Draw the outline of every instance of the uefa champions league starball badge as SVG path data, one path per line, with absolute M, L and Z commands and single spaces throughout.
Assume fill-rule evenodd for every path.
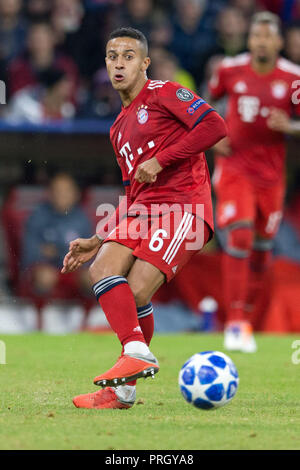
M 140 124 L 144 124 L 148 121 L 149 115 L 147 110 L 148 106 L 142 105 L 138 108 L 137 115 L 137 119 Z
M 177 90 L 176 93 L 177 98 L 181 101 L 187 102 L 193 100 L 194 96 L 191 91 L 188 90 L 184 88 L 181 88 Z

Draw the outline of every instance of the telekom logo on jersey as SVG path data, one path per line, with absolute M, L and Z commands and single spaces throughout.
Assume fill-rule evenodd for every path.
M 101 219 L 98 223 L 95 231 L 106 237 L 114 233 L 121 220 L 121 226 L 130 228 L 125 230 L 118 228 L 118 238 L 136 240 L 140 239 L 149 240 L 149 247 L 152 251 L 157 252 L 164 249 L 165 243 L 174 238 L 179 242 L 185 240 L 186 242 L 186 250 L 199 250 L 203 247 L 204 241 L 204 204 L 179 204 L 175 203 L 171 205 L 163 203 L 161 204 L 151 204 L 150 208 L 140 203 L 136 206 L 132 205 L 129 209 L 129 216 L 127 213 L 127 205 L 126 196 L 119 197 L 119 220 L 116 220 L 115 209 L 113 204 L 105 203 L 98 206 L 95 215 Z M 151 220 L 151 226 L 149 226 L 149 220 Z
M 128 170 L 128 174 L 132 173 L 133 167 L 131 163 L 133 161 L 134 157 L 129 142 L 126 142 L 121 148 L 119 151 L 120 153 L 125 159 Z M 156 146 L 155 145 L 154 140 L 150 141 L 146 144 L 149 150 Z M 140 146 L 137 150 L 138 155 L 142 155 L 144 151 Z
M 120 154 L 125 158 L 128 169 L 128 175 L 133 169 L 133 167 L 131 163 L 134 157 L 132 153 L 131 154 L 131 150 L 129 142 L 126 142 L 122 147 L 120 150 Z

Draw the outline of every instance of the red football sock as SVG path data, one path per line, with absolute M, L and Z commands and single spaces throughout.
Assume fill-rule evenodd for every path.
M 253 250 L 250 257 L 250 267 L 253 280 L 251 284 L 251 290 L 249 290 L 247 297 L 247 309 L 253 311 L 256 303 L 259 299 L 264 288 L 267 276 L 272 260 L 272 254 L 271 250 Z
M 245 307 L 247 295 L 249 272 L 249 258 L 239 258 L 223 253 L 222 258 L 223 284 L 224 297 L 226 309 L 226 322 L 237 321 L 242 321 L 246 320 L 245 313 Z
M 139 319 L 139 323 L 143 333 L 145 340 L 146 343 L 149 347 L 154 331 L 154 319 L 153 312 L 152 314 L 145 317 Z
M 259 275 L 263 276 L 270 266 L 272 259 L 272 254 L 271 250 L 254 250 L 251 252 L 250 261 L 250 268 Z
M 138 318 L 139 322 L 141 328 L 147 345 L 149 346 L 154 332 L 154 318 L 153 313 L 151 313 L 144 316 Z M 149 310 L 153 312 L 152 304 L 148 304 L 147 306 L 138 308 L 138 314 L 143 315 L 143 311 Z M 135 386 L 136 384 L 136 380 L 133 381 L 129 382 L 126 384 L 129 385 Z
M 93 289 L 98 301 L 102 308 L 111 327 L 118 337 L 123 346 L 131 341 L 139 341 L 145 343 L 145 339 L 139 325 L 135 300 L 132 292 L 125 278 L 121 276 L 111 276 L 103 279 L 94 285 Z

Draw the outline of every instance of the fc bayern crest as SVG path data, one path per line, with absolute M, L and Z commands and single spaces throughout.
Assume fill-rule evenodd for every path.
M 140 124 L 144 124 L 148 121 L 149 115 L 148 111 L 147 110 L 147 106 L 142 105 L 138 110 L 137 113 L 137 119 Z
M 181 88 L 176 91 L 176 95 L 179 100 L 187 102 L 192 100 L 194 99 L 194 95 L 189 90 L 182 88 Z
M 271 91 L 274 98 L 280 99 L 284 98 L 286 94 L 288 89 L 288 85 L 283 81 L 274 81 L 271 85 Z

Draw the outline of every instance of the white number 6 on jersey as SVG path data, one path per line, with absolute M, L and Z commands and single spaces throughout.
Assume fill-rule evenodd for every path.
M 164 242 L 163 237 L 167 237 L 168 234 L 167 234 L 166 230 L 162 229 L 157 229 L 159 230 L 156 230 L 151 239 L 149 245 L 150 250 L 156 252 L 160 251 L 162 247 Z M 161 239 L 160 237 L 161 235 Z

